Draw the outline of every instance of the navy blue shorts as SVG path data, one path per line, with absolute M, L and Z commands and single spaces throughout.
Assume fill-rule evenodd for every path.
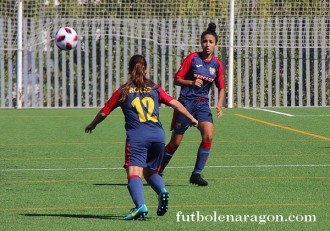
M 124 168 L 127 168 L 129 166 L 137 166 L 145 168 L 147 167 L 148 168 L 155 171 L 159 169 L 162 160 L 164 155 L 165 144 L 160 142 L 132 142 L 130 143 L 126 143 L 125 156 L 125 161 Z
M 202 122 L 209 122 L 213 123 L 213 119 L 211 110 L 209 106 L 209 102 L 208 100 L 204 100 L 196 99 L 197 100 L 192 100 L 180 101 L 191 114 L 197 119 L 199 123 Z M 190 126 L 189 120 L 185 116 L 180 113 L 178 113 L 174 112 L 172 120 L 171 129 L 173 131 L 177 134 L 184 134 L 185 132 Z

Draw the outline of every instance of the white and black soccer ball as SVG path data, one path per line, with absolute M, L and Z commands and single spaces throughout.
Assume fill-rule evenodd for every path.
M 60 48 L 62 50 L 69 50 L 73 49 L 77 46 L 78 38 L 77 32 L 74 29 L 70 27 L 62 27 L 56 32 L 55 37 L 55 43 L 59 49 Z

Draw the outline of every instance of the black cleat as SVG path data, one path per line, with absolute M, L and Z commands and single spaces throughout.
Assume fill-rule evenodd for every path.
M 199 186 L 207 186 L 208 184 L 208 182 L 202 178 L 200 174 L 192 174 L 190 178 L 190 182 L 191 184 L 195 184 Z

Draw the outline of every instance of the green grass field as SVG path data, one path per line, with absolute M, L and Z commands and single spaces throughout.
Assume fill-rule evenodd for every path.
M 182 144 L 166 170 L 164 179 L 170 193 L 169 212 L 163 217 L 156 216 L 157 197 L 150 187 L 145 184 L 145 196 L 150 215 L 145 221 L 127 221 L 121 220 L 133 206 L 126 185 L 126 174 L 123 168 L 125 133 L 121 110 L 117 110 L 95 129 L 94 134 L 84 134 L 84 128 L 94 117 L 99 109 L 60 109 L 0 110 L 0 230 L 8 231 L 29 230 L 154 230 L 330 230 L 330 108 L 270 108 L 266 110 L 246 109 L 224 109 L 224 116 L 220 119 L 215 119 L 215 134 L 211 154 L 203 174 L 209 182 L 209 187 L 191 186 L 188 181 L 193 168 L 200 137 L 198 130 L 192 127 L 188 130 Z M 170 108 L 161 108 L 161 118 L 168 140 L 170 136 L 169 128 L 172 112 Z

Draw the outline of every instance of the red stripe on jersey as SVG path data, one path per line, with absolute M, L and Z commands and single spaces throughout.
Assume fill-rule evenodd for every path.
M 169 102 L 173 100 L 173 97 L 169 95 L 159 86 L 159 94 L 160 92 L 159 96 L 160 102 L 161 102 L 167 105 L 169 104 Z
M 191 66 L 193 58 L 196 56 L 198 56 L 198 52 L 194 52 L 190 54 L 183 60 L 183 61 L 180 68 L 177 72 L 175 76 L 176 79 L 184 79 L 184 78 Z
M 200 145 L 201 147 L 207 149 L 211 149 L 212 143 L 210 142 L 204 142 L 202 141 Z
M 101 110 L 101 112 L 107 115 L 109 115 L 115 108 L 119 106 L 119 104 L 118 104 L 121 91 L 121 88 L 120 88 L 116 90 L 108 101 L 105 105 Z
M 213 59 L 217 61 L 218 62 L 220 66 L 218 70 L 217 80 L 218 82 L 217 81 L 216 85 L 219 89 L 223 89 L 225 88 L 224 77 L 224 68 L 223 64 L 219 59 L 214 56 Z

